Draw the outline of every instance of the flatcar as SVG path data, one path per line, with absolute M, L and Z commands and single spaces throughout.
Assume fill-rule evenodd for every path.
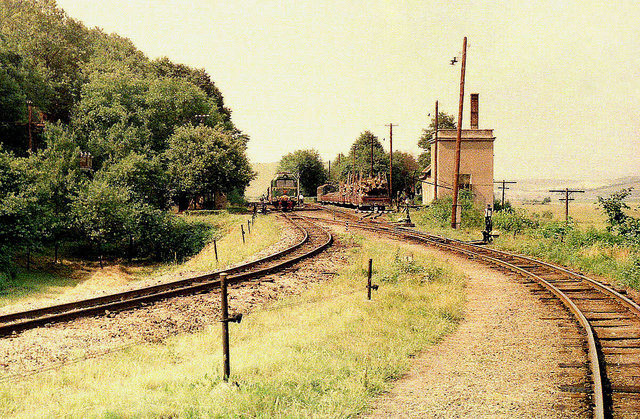
M 282 209 L 283 211 L 292 210 L 298 202 L 299 190 L 299 183 L 297 178 L 292 173 L 286 172 L 278 172 L 272 181 L 267 192 L 267 201 L 277 209 Z
M 347 181 L 337 184 L 328 184 L 322 185 L 317 188 L 317 198 L 319 203 L 355 207 L 361 209 L 376 209 L 383 210 L 391 205 L 391 200 L 389 196 L 388 182 L 385 175 L 380 174 L 367 178 L 349 175 Z

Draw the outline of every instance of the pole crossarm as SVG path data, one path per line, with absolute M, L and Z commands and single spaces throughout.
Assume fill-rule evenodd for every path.
M 586 190 L 572 189 L 567 188 L 563 189 L 559 189 L 549 190 L 549 192 L 558 193 L 562 193 L 566 196 L 563 198 L 558 199 L 565 202 L 565 223 L 568 224 L 569 220 L 569 202 L 575 200 L 574 198 L 570 198 L 569 194 L 574 193 L 584 193 Z

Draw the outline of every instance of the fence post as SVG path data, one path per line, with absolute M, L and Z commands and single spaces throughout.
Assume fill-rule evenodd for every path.
M 242 223 L 241 225 L 241 229 L 243 244 L 245 244 L 245 233 Z
M 249 235 L 251 232 L 251 227 L 250 220 L 247 220 L 248 232 Z
M 217 243 L 217 239 L 214 239 L 214 251 L 215 255 L 216 263 L 218 263 L 218 254 Z
M 368 293 L 367 292 L 368 300 L 371 300 L 371 293 L 372 269 L 372 259 L 369 259 L 368 264 L 368 283 L 367 287 Z
M 367 294 L 368 300 L 371 300 L 371 291 L 374 290 L 378 290 L 379 286 L 375 284 L 372 284 L 372 259 L 369 259 L 368 265 L 367 284 Z
M 227 273 L 220 273 L 221 287 L 221 311 L 222 333 L 223 364 L 223 380 L 228 381 L 230 374 L 229 344 L 228 314 L 227 291 Z

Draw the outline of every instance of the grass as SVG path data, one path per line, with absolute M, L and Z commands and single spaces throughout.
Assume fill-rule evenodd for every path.
M 524 210 L 522 217 L 532 221 L 533 228 L 524 226 L 522 231 L 515 234 L 509 231 L 499 231 L 498 214 L 494 214 L 494 232 L 500 232 L 500 236 L 494 240 L 493 246 L 500 249 L 512 251 L 570 267 L 594 275 L 605 277 L 620 285 L 640 290 L 640 248 L 605 230 L 606 220 L 601 208 L 596 203 L 570 203 L 571 226 L 564 236 L 558 233 L 564 229 L 564 205 L 553 203 L 549 205 L 517 205 L 518 211 Z M 433 217 L 433 213 L 425 210 L 416 213 L 412 218 L 418 229 L 460 240 L 480 239 L 482 227 L 466 228 L 455 230 L 445 226 Z M 627 211 L 631 216 L 636 216 L 637 204 L 628 204 L 632 208 Z
M 75 286 L 81 281 L 78 278 L 64 275 L 54 272 L 30 271 L 20 268 L 18 271 L 15 279 L 4 278 L 0 292 L 0 306 L 7 305 L 26 298 L 40 297 L 44 298 L 54 296 L 59 294 L 65 290 Z
M 188 216 L 214 225 L 218 232 L 216 236 L 216 244 L 218 252 L 218 261 L 216 261 L 214 243 L 210 243 L 199 253 L 182 264 L 162 264 L 146 267 L 138 272 L 138 277 L 145 277 L 170 273 L 175 274 L 185 272 L 207 272 L 227 267 L 249 259 L 253 255 L 278 242 L 281 236 L 281 229 L 273 216 L 258 215 L 254 223 L 251 227 L 251 233 L 248 232 L 247 220 L 251 220 L 251 216 L 225 213 L 217 215 L 197 216 Z M 243 226 L 245 233 L 245 243 L 242 239 L 241 226 Z
M 463 315 L 464 297 L 464 278 L 441 263 L 436 263 L 426 249 L 411 253 L 400 247 L 368 241 L 350 235 L 347 239 L 362 246 L 351 250 L 352 263 L 328 284 L 312 286 L 300 295 L 286 298 L 246 316 L 240 325 L 231 324 L 231 349 L 232 379 L 238 386 L 221 383 L 219 326 L 199 333 L 174 337 L 163 345 L 145 345 L 67 366 L 55 372 L 45 372 L 18 382 L 4 382 L 0 392 L 0 415 L 18 417 L 80 417 L 84 418 L 161 417 L 193 418 L 202 417 L 298 418 L 305 417 L 354 417 L 366 411 L 373 397 L 388 389 L 407 369 L 412 356 L 454 330 Z M 374 257 L 374 283 L 381 284 L 372 301 L 367 301 L 364 287 L 366 260 Z
M 101 270 L 95 261 L 66 261 L 58 265 L 42 262 L 46 258 L 40 258 L 32 270 L 20 269 L 14 281 L 0 274 L 0 306 L 37 298 L 52 298 L 65 293 L 87 280 L 95 274 L 99 275 L 103 273 L 112 277 L 118 275 L 125 281 L 140 279 L 163 274 L 172 274 L 211 271 L 248 259 L 252 255 L 277 242 L 280 237 L 280 226 L 270 218 L 260 215 L 252 229 L 252 233 L 246 235 L 246 245 L 242 244 L 240 229 L 241 223 L 247 233 L 247 222 L 249 215 L 230 214 L 226 213 L 203 216 L 186 216 L 186 220 L 203 221 L 215 227 L 218 247 L 219 262 L 216 264 L 213 243 L 209 244 L 198 254 L 181 264 L 171 263 L 136 266 L 129 265 L 125 266 L 107 264 L 105 270 Z

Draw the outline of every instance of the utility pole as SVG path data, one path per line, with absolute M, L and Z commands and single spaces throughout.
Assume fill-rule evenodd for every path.
M 438 199 L 438 138 L 438 128 L 439 130 L 438 122 L 439 124 L 438 117 L 438 100 L 435 103 L 435 122 L 434 145 L 435 143 L 434 150 L 434 156 L 432 156 L 433 161 L 434 165 L 433 164 L 434 178 L 434 199 Z
M 370 155 L 371 161 L 371 167 L 370 172 L 371 172 L 370 176 L 373 177 L 374 175 L 374 138 L 375 137 L 371 136 L 371 157 Z
M 27 100 L 26 102 L 28 109 L 28 151 L 30 156 L 33 152 L 32 128 L 32 107 L 33 103 L 31 100 Z
M 514 184 L 518 182 L 513 181 L 509 181 L 503 180 L 501 181 L 495 181 L 492 183 L 502 184 L 501 188 L 500 186 L 497 188 L 502 190 L 501 206 L 503 210 L 505 206 L 505 190 L 511 188 L 506 187 L 506 184 Z
M 398 126 L 398 124 L 389 123 L 384 126 L 389 126 L 390 130 L 390 153 L 389 176 L 389 194 L 391 201 L 392 203 L 393 201 L 393 188 L 392 184 L 393 174 L 393 166 L 392 168 L 393 160 L 393 126 Z
M 458 122 L 457 131 L 456 146 L 455 163 L 453 181 L 453 201 L 452 206 L 451 227 L 455 229 L 457 227 L 458 198 L 461 149 L 461 135 L 463 115 L 464 87 L 465 80 L 466 60 L 467 37 L 464 37 L 463 44 L 460 85 L 459 106 Z
M 558 200 L 563 201 L 565 201 L 565 222 L 568 226 L 569 214 L 569 201 L 575 200 L 573 199 L 575 198 L 570 198 L 570 193 L 583 193 L 586 191 L 582 190 L 581 190 L 565 188 L 566 189 L 554 190 L 549 190 L 549 192 L 564 193 L 565 198 L 561 198 Z

